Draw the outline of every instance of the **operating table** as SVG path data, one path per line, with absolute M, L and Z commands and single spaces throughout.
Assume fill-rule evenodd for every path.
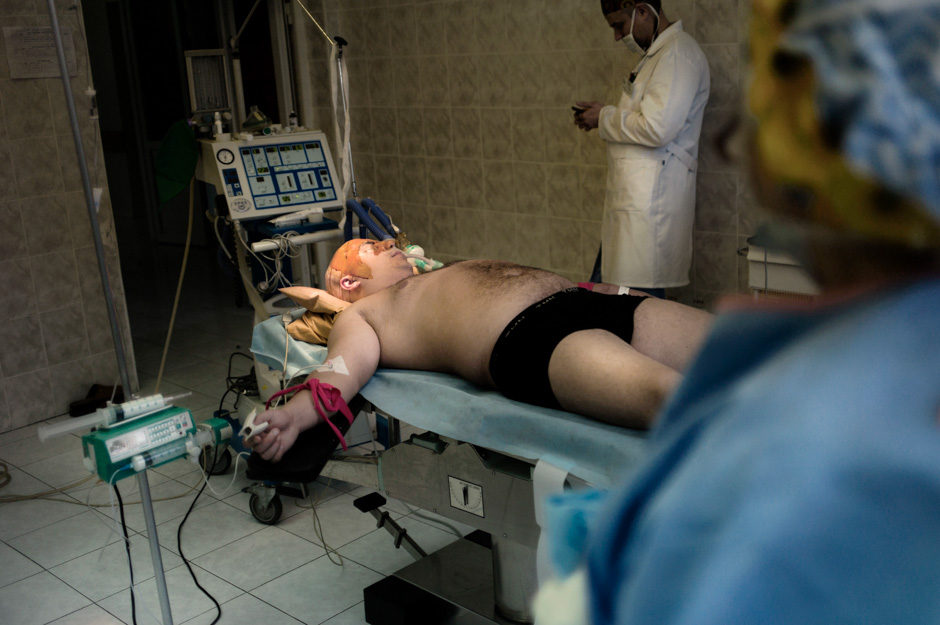
M 387 418 L 389 426 L 388 446 L 375 456 L 330 459 L 319 474 L 375 489 L 384 495 L 475 528 L 478 532 L 418 561 L 395 574 L 397 584 L 413 584 L 452 605 L 447 623 L 531 622 L 529 605 L 545 566 L 539 545 L 542 497 L 564 488 L 585 485 L 604 488 L 625 479 L 644 452 L 644 433 L 612 426 L 570 413 L 520 403 L 447 374 L 418 371 L 379 369 L 351 406 Z M 326 348 L 297 341 L 287 335 L 281 319 L 273 318 L 256 325 L 251 348 L 260 366 L 287 372 L 289 378 L 325 361 Z M 401 422 L 427 432 L 402 441 L 399 433 Z M 384 597 L 378 596 L 374 611 L 387 608 Z M 366 614 L 370 614 L 369 593 L 366 589 Z

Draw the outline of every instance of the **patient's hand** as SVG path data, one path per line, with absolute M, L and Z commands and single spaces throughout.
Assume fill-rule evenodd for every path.
M 315 425 L 320 420 L 311 402 L 311 396 L 308 390 L 298 393 L 281 408 L 267 411 L 256 416 L 254 421 L 256 425 L 267 423 L 267 427 L 261 434 L 251 437 L 246 443 L 265 460 L 276 463 L 281 459 L 286 451 L 290 449 L 301 432 Z

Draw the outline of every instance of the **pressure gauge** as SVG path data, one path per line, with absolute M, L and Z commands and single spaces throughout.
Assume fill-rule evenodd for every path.
M 217 158 L 219 162 L 225 165 L 231 164 L 234 160 L 234 156 L 233 152 L 228 149 L 222 149 L 217 152 Z
M 465 511 L 480 517 L 484 517 L 482 487 L 451 476 L 449 476 L 449 486 L 450 502 L 452 507 Z

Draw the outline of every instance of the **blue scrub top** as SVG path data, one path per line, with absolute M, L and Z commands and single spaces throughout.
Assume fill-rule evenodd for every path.
M 588 561 L 590 610 L 595 623 L 728 625 L 737 623 L 826 624 L 940 623 L 940 280 L 929 280 L 847 301 L 803 310 L 741 311 L 720 316 L 709 339 L 651 435 L 652 457 L 624 491 L 611 499 L 589 541 Z

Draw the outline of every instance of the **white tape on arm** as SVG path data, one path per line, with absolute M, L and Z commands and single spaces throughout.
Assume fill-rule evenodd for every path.
M 618 290 L 618 295 L 629 295 L 630 291 L 629 287 L 620 286 Z

